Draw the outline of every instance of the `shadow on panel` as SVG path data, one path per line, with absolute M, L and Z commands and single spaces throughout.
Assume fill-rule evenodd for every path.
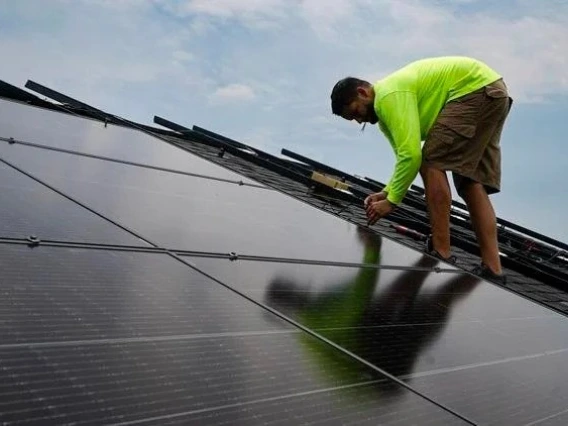
M 457 303 L 469 294 L 482 282 L 479 278 L 465 274 L 439 274 L 439 286 L 426 292 L 421 291 L 424 283 L 431 273 L 409 269 L 399 274 L 392 280 L 380 280 L 381 268 L 362 267 L 347 279 L 327 283 L 323 288 L 310 288 L 310 283 L 301 281 L 281 273 L 270 281 L 266 289 L 264 302 L 312 330 L 380 368 L 388 367 L 389 372 L 398 376 L 404 376 L 413 372 L 417 357 L 441 336 Z M 362 264 L 381 265 L 381 237 L 359 228 L 359 239 L 365 248 Z M 326 374 L 335 375 L 334 371 L 326 367 L 325 355 L 309 345 L 311 340 L 305 339 L 305 348 Z M 423 254 L 410 268 L 433 268 L 438 261 Z

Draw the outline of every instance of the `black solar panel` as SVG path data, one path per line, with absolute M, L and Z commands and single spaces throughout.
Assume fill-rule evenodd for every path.
M 31 236 L 45 240 L 78 241 L 88 243 L 131 245 L 150 247 L 148 244 L 123 230 L 119 229 L 108 221 L 83 208 L 67 198 L 51 190 L 45 186 L 4 163 L 0 163 L 0 238 L 16 238 L 25 239 Z M 0 143 L 1 147 L 8 144 Z
M 568 402 L 563 367 L 568 357 L 568 323 L 566 317 L 518 295 L 422 254 L 420 248 L 396 242 L 402 237 L 385 224 L 367 230 L 360 207 L 351 205 L 349 197 L 338 196 L 262 167 L 261 151 L 250 157 L 170 136 L 155 137 L 137 130 L 0 100 L 0 416 L 4 424 L 383 424 L 387 425 L 494 424 L 564 424 Z M 563 294 L 515 271 L 511 285 L 530 285 L 552 303 L 561 303 Z M 122 120 L 63 97 L 79 113 L 116 123 Z M 406 218 L 419 218 L 419 209 L 412 207 Z M 286 161 L 275 160 L 286 176 Z M 32 244 L 26 239 L 31 233 L 40 238 Z M 198 158 L 174 144 L 209 159 Z
M 281 325 L 257 327 L 264 322 L 261 311 L 250 307 L 250 303 L 220 286 L 207 285 L 207 279 L 171 257 L 163 254 L 123 252 L 47 247 L 30 248 L 18 245 L 0 246 L 3 267 L 3 297 L 0 301 L 1 310 L 6 322 L 3 329 L 2 344 L 57 342 L 72 340 L 98 340 L 160 336 L 190 336 L 199 334 L 278 329 Z
M 328 215 L 322 214 L 302 203 L 284 196 L 279 192 L 169 173 L 150 169 L 131 167 L 106 161 L 18 145 L 0 144 L 0 154 L 5 160 L 34 173 L 40 179 L 90 206 L 106 216 L 171 249 L 207 252 L 249 254 L 296 258 L 361 262 L 364 235 L 359 235 L 355 226 Z M 396 254 L 400 249 L 398 245 L 386 242 Z M 298 245 L 299 236 L 304 240 Z
M 532 415 L 545 417 L 561 410 L 568 402 L 568 385 L 541 375 L 541 370 L 551 374 L 549 364 L 568 357 L 568 321 L 565 317 L 472 276 L 463 274 L 389 270 L 243 261 L 191 258 L 197 267 L 238 290 L 282 313 L 376 366 L 398 377 L 424 393 L 429 393 L 431 387 L 440 388 L 436 393 L 439 402 L 483 424 L 522 424 L 518 408 L 529 402 L 539 401 L 539 409 L 531 409 Z M 519 382 L 519 373 L 526 363 L 534 373 L 528 375 L 532 381 L 540 381 L 538 386 L 524 386 L 522 390 L 508 391 L 510 385 Z M 552 384 L 559 394 L 547 405 L 542 390 Z M 435 262 L 425 256 L 411 266 L 431 267 Z M 367 260 L 382 263 L 381 253 L 389 252 L 383 248 L 379 254 L 367 253 Z M 496 404 L 500 409 L 484 411 L 485 406 Z M 473 383 L 468 375 L 477 375 Z M 453 390 L 444 394 L 443 387 Z M 491 389 L 499 389 L 505 396 Z
M 0 99 L 0 138 L 7 140 L 11 138 L 20 142 L 43 145 L 48 147 L 76 151 L 81 153 L 106 157 L 114 159 L 198 174 L 203 174 L 209 177 L 239 181 L 259 185 L 255 181 L 204 160 L 195 156 L 180 155 L 179 149 L 145 133 L 90 119 L 80 118 L 69 115 L 7 101 Z
M 429 394 L 445 401 L 456 410 L 472 417 L 480 424 L 565 425 L 567 401 L 567 385 L 563 372 L 568 361 L 566 350 L 562 351 L 536 354 L 532 356 L 518 357 L 511 361 L 476 366 L 476 368 L 456 369 L 429 376 L 417 377 L 412 380 L 412 385 L 419 389 L 428 389 Z
M 29 351 L 1 350 L 3 367 L 11 372 L 9 386 L 0 390 L 3 397 L 3 421 L 19 424 L 34 421 L 38 424 L 163 424 L 174 419 L 181 424 L 220 424 L 229 417 L 233 424 L 266 424 L 261 415 L 279 416 L 282 423 L 312 421 L 324 423 L 342 418 L 345 423 L 393 424 L 460 425 L 465 423 L 408 391 L 378 379 L 356 382 L 341 377 L 341 373 L 349 373 L 349 367 L 338 358 L 334 365 L 339 376 L 329 384 L 322 381 L 311 360 L 292 339 L 282 336 L 255 337 L 212 338 L 191 341 L 125 344 L 117 343 L 93 347 L 77 346 L 65 349 L 45 348 Z M 336 356 L 323 347 L 321 355 Z
M 325 406 L 315 417 L 319 421 L 345 416 L 351 421 L 384 419 L 387 425 L 399 422 L 402 417 L 392 414 L 404 409 L 406 417 L 422 424 L 461 423 L 451 415 L 355 360 L 337 351 L 207 278 L 168 255 L 155 253 L 109 252 L 100 250 L 42 246 L 31 249 L 25 246 L 0 244 L 0 257 L 3 263 L 0 308 L 1 339 L 0 348 L 0 419 L 7 424 L 26 424 L 31 421 L 41 424 L 124 423 L 148 423 L 161 424 L 162 420 L 202 421 L 204 415 L 246 417 L 251 411 L 282 410 L 303 410 L 312 403 Z M 384 395 L 386 402 L 377 405 L 371 402 Z M 325 374 L 328 367 L 333 375 Z

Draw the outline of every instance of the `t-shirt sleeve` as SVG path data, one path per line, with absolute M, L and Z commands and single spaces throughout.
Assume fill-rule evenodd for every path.
M 407 91 L 398 91 L 389 94 L 381 99 L 377 113 L 384 126 L 388 129 L 389 139 L 396 157 L 396 162 L 393 174 L 384 190 L 388 192 L 387 199 L 394 204 L 400 204 L 419 171 L 422 160 L 420 124 L 416 97 L 415 93 Z

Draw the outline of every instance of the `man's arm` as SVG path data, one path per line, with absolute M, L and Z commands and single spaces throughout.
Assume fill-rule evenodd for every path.
M 379 115 L 383 123 L 387 127 L 392 139 L 391 143 L 396 156 L 396 162 L 393 174 L 383 191 L 388 193 L 387 200 L 396 205 L 400 204 L 419 171 L 422 161 L 420 125 L 419 120 L 416 96 L 413 92 L 399 91 L 389 94 L 380 100 Z

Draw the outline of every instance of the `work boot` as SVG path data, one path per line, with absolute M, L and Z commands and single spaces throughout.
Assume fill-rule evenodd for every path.
M 500 274 L 495 273 L 488 267 L 482 262 L 481 264 L 476 266 L 471 272 L 476 275 L 480 276 L 480 277 L 500 284 L 505 285 L 507 281 L 507 277 L 504 273 Z
M 438 251 L 433 248 L 433 242 L 431 236 L 429 236 L 426 241 L 426 252 L 432 256 L 444 261 L 452 264 L 456 264 L 457 261 L 457 257 L 451 254 L 448 258 L 444 258 Z

